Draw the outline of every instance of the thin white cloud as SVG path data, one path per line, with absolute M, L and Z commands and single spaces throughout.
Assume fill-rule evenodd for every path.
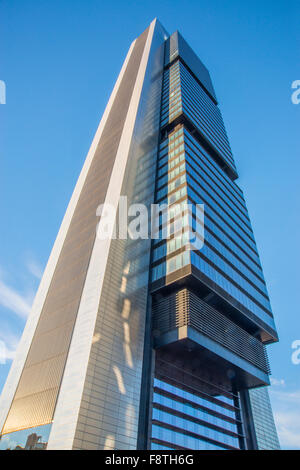
M 300 390 L 292 391 L 293 392 L 287 391 L 280 391 L 272 389 L 271 388 L 270 392 L 272 396 L 273 397 L 277 400 L 281 402 L 282 405 L 289 405 L 296 404 L 300 405 Z
M 15 356 L 16 350 L 19 343 L 20 338 L 21 334 L 16 334 L 11 331 L 2 329 L 0 333 L 1 351 L 1 363 L 4 364 L 9 360 L 13 360 Z
M 271 388 L 270 392 L 273 408 L 275 421 L 279 439 L 281 444 L 281 448 L 288 449 L 300 450 L 300 390 L 291 391 L 275 390 Z
M 42 276 L 43 272 L 43 269 L 37 261 L 33 259 L 29 259 L 27 262 L 27 268 L 30 273 L 35 277 L 40 280 Z
M 27 318 L 31 308 L 31 303 L 32 297 L 31 295 L 29 300 L 28 296 L 24 296 L 16 290 L 5 283 L 4 281 L 0 279 L 0 305 L 12 311 L 23 319 Z
M 300 413 L 294 410 L 289 411 L 274 412 L 274 415 L 281 446 L 287 448 L 295 450 L 300 448 Z
M 21 319 L 26 320 L 31 309 L 35 294 L 35 291 L 31 288 L 27 289 L 25 293 L 19 291 L 10 285 L 5 278 L 5 272 L 0 265 L 0 306 L 11 311 Z M 1 318 L 0 332 L 1 352 L 0 350 L 1 362 L 13 359 L 20 339 L 21 334 L 15 333 L 10 329 L 9 324 L 13 325 L 13 318 L 7 313 Z M 31 273 L 36 277 L 40 277 L 42 273 L 42 269 L 40 267 L 31 257 L 27 264 L 27 266 Z
M 285 385 L 285 383 L 284 379 L 278 379 L 271 377 L 270 380 L 272 386 L 281 386 Z

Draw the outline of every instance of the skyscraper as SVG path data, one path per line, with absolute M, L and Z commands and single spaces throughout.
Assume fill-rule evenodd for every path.
M 265 386 L 269 384 L 269 364 L 264 346 L 278 339 L 260 262 L 242 191 L 236 183 L 237 172 L 209 72 L 179 33 L 169 35 L 155 19 L 146 30 L 132 43 L 100 123 L 72 196 L 48 262 L 1 398 L 0 409 L 1 448 L 24 447 L 28 436 L 34 433 L 52 449 L 239 449 L 278 448 L 278 441 Z M 158 215 L 153 237 L 143 235 L 148 220 L 123 228 L 125 213 L 129 221 L 145 208 L 152 214 L 153 203 L 163 208 Z M 109 225 L 102 206 L 116 209 L 113 215 L 116 236 L 105 237 L 97 236 Z M 134 229 L 141 236 L 131 236 Z M 166 228 L 169 237 L 162 236 Z M 266 419 L 261 420 L 261 408 Z

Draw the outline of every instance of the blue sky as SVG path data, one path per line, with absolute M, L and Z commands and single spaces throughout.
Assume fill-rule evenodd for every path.
M 0 365 L 0 391 L 4 383 L 36 290 L 69 199 L 101 116 L 131 41 L 143 31 L 154 17 L 158 17 L 169 33 L 178 29 L 210 70 L 240 176 L 239 182 L 244 191 L 262 262 L 281 342 L 269 348 L 273 383 L 270 393 L 282 448 L 300 448 L 300 366 L 292 363 L 292 342 L 300 338 L 298 290 L 300 286 L 298 241 L 300 237 L 299 210 L 299 176 L 300 170 L 299 139 L 300 105 L 291 104 L 292 82 L 300 79 L 299 60 L 300 33 L 299 28 L 300 2 L 295 0 L 258 1 L 176 0 L 110 1 L 94 0 L 0 0 L 0 37 L 2 45 L 0 80 L 5 80 L 7 92 L 6 105 L 0 105 L 1 197 L 0 292 L 0 339 L 6 342 L 7 362 Z

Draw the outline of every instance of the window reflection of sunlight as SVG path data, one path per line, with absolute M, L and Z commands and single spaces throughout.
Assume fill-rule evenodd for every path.
M 115 437 L 112 435 L 107 435 L 105 441 L 104 446 L 104 450 L 110 450 L 115 448 Z
M 130 328 L 128 323 L 126 322 L 125 321 L 123 325 L 124 329 L 124 339 L 125 343 L 130 343 Z
M 127 364 L 132 370 L 133 367 L 133 363 L 131 350 L 129 345 L 125 343 L 124 344 L 124 351 Z
M 51 427 L 51 424 L 28 428 L 11 433 L 3 435 L 0 440 L 0 450 L 42 450 L 46 449 Z
M 119 390 L 121 394 L 125 395 L 126 393 L 125 385 L 124 384 L 122 375 L 120 369 L 116 366 L 114 364 L 113 369 L 113 370 L 117 380 Z
M 125 293 L 127 284 L 127 278 L 124 276 L 122 276 L 122 278 L 120 290 L 121 293 Z
M 129 260 L 123 270 L 124 275 L 125 274 L 128 274 L 130 269 L 130 262 Z
M 134 423 L 135 417 L 135 410 L 134 406 L 130 403 L 127 405 L 126 412 L 126 435 L 130 436 L 132 432 L 132 423 Z
M 93 344 L 97 342 L 99 342 L 101 336 L 100 333 L 97 333 L 93 336 L 92 343 Z
M 124 342 L 123 344 L 126 361 L 127 365 L 131 368 L 133 368 L 132 353 L 131 354 L 130 341 L 130 328 L 128 323 L 126 322 L 123 323 L 124 333 Z
M 125 319 L 128 319 L 130 314 L 131 304 L 130 300 L 126 298 L 123 302 L 123 307 L 121 316 Z

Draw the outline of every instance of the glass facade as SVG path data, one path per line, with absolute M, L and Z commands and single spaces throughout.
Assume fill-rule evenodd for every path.
M 185 390 L 182 384 L 174 384 L 155 378 L 154 385 L 152 417 L 151 450 L 157 445 L 172 448 L 172 443 L 174 449 L 181 448 L 200 450 L 216 450 L 239 449 L 239 437 L 237 414 L 238 410 L 234 404 L 234 397 L 227 393 L 223 395 L 221 389 L 218 396 L 211 396 L 200 390 Z
M 49 436 L 51 428 L 51 424 L 47 424 L 49 425 L 44 425 L 27 429 L 21 430 L 1 436 L 0 439 L 0 450 L 46 450 Z
M 172 203 L 177 209 L 180 204 L 188 203 L 192 205 L 205 204 L 205 243 L 200 251 L 195 250 L 190 256 L 174 253 L 174 259 L 165 260 L 166 254 L 177 249 L 182 248 L 189 243 L 188 237 L 163 242 L 159 239 L 154 246 L 153 255 L 152 282 L 191 262 L 195 266 L 222 289 L 246 308 L 269 324 L 274 327 L 270 303 L 256 247 L 250 222 L 243 196 L 237 185 L 224 173 L 217 169 L 217 165 L 209 155 L 183 126 L 174 132 L 169 134 L 167 139 L 161 144 L 158 159 L 156 203 L 161 204 L 169 204 L 172 211 Z M 193 215 L 181 217 L 181 226 L 196 230 L 196 217 Z M 168 247 L 175 245 L 173 250 Z M 156 261 L 160 258 L 161 262 Z
M 158 159 L 156 202 L 160 204 L 176 204 L 180 201 L 194 205 L 205 204 L 205 244 L 199 253 L 193 253 L 190 261 L 229 294 L 236 299 L 246 308 L 259 316 L 263 317 L 265 321 L 273 326 L 271 308 L 251 226 L 244 199 L 242 194 L 235 182 L 219 169 L 211 157 L 192 136 L 190 132 L 183 127 L 169 134 L 167 139 L 161 143 Z M 161 266 L 157 265 L 152 269 L 152 281 L 164 276 L 169 272 L 167 263 L 163 262 Z M 182 221 L 184 225 L 188 226 L 195 230 L 195 216 L 187 221 Z M 177 256 L 174 266 L 180 269 L 183 265 L 180 257 Z M 161 126 L 165 120 L 164 102 L 163 100 Z M 170 109 L 177 101 L 176 95 L 172 95 Z M 168 250 L 161 245 L 161 254 Z M 152 259 L 157 260 L 157 248 Z M 179 107 L 178 113 L 182 111 Z
M 247 390 L 258 384 L 268 384 L 269 366 L 263 342 L 277 340 L 274 321 L 266 285 L 243 193 L 236 181 L 237 175 L 234 161 L 222 117 L 208 72 L 180 35 L 174 32 L 166 46 L 165 67 L 163 78 L 160 127 L 161 131 L 157 162 L 155 202 L 161 206 L 168 205 L 168 214 L 166 218 L 161 217 L 156 239 L 152 241 L 151 282 L 155 362 L 150 401 L 151 436 L 147 440 L 151 449 L 245 449 L 256 445 L 249 442 L 249 422 L 245 422 L 245 403 L 239 401 L 239 390 Z M 262 424 L 256 416 L 255 438 L 250 442 L 258 442 L 258 448 L 262 448 Z M 258 414 L 259 401 L 267 414 L 271 416 L 271 409 L 260 400 L 252 398 L 253 416 Z M 222 359 L 226 356 L 232 363 L 233 370 Z M 177 368 L 173 375 L 167 376 L 175 363 Z M 196 212 L 199 204 L 204 208 L 204 214 Z M 249 373 L 249 379 L 239 378 L 245 374 Z M 222 352 L 216 345 L 226 346 Z M 161 366 L 165 359 L 169 367 Z M 211 386 L 203 386 L 205 379 Z M 246 361 L 242 365 L 240 358 Z M 227 356 L 228 351 L 234 356 Z
M 266 387 L 255 389 L 251 389 L 249 393 L 251 405 L 253 421 L 255 429 L 258 447 L 259 450 L 278 450 L 280 446 L 275 425 L 268 391 Z

